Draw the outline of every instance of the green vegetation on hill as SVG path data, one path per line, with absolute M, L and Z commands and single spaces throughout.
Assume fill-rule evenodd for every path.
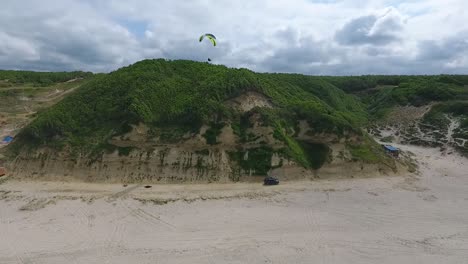
M 274 109 L 254 109 L 267 126 L 279 121 L 276 129 L 285 130 L 295 126 L 300 119 L 307 119 L 316 132 L 328 132 L 342 135 L 348 131 L 360 133 L 360 127 L 366 123 L 367 115 L 362 104 L 357 100 L 328 82 L 319 78 L 301 75 L 273 74 L 260 74 L 244 69 L 231 69 L 226 67 L 190 61 L 169 61 L 161 60 L 145 60 L 106 75 L 97 76 L 55 106 L 42 112 L 32 123 L 21 132 L 17 145 L 21 147 L 23 143 L 46 146 L 69 146 L 73 149 L 87 153 L 93 152 L 111 137 L 128 131 L 129 125 L 142 122 L 153 128 L 177 126 L 187 128 L 188 131 L 196 131 L 204 124 L 210 124 L 210 128 L 205 135 L 210 144 L 216 144 L 216 137 L 219 133 L 220 123 L 230 123 L 237 133 L 242 134 L 246 127 L 251 125 L 245 116 L 253 113 L 242 114 L 226 105 L 225 101 L 238 96 L 248 91 L 255 91 L 263 94 L 270 98 Z M 291 147 L 298 143 L 290 142 Z
M 381 86 L 399 86 L 405 83 L 440 83 L 457 85 L 459 86 L 468 85 L 468 75 L 434 75 L 430 76 L 424 75 L 367 75 L 365 76 L 354 76 L 332 77 L 328 76 L 322 78 L 339 88 L 349 93 L 355 93 Z
M 354 143 L 349 143 L 348 146 L 350 153 L 355 161 L 360 161 L 368 163 L 382 163 L 389 164 L 392 162 L 388 161 L 392 159 L 387 155 L 385 154 L 382 148 L 382 146 L 377 143 L 369 136 L 365 136 L 360 144 Z
M 370 115 L 374 119 L 379 119 L 385 117 L 389 109 L 395 106 L 403 106 L 408 105 L 419 106 L 427 104 L 431 102 L 443 102 L 455 100 L 468 100 L 468 75 L 439 75 L 437 76 L 367 76 L 345 77 L 322 77 L 346 92 L 352 93 L 360 97 L 365 104 Z
M 259 138 L 247 130 L 259 121 L 261 125 L 272 127 L 274 138 L 284 143 L 284 149 L 273 149 L 264 142 L 256 142 L 262 146 L 250 150 L 249 155 L 255 160 L 243 159 L 247 149 L 233 154 L 243 169 L 263 174 L 271 167 L 267 162 L 276 151 L 307 168 L 319 168 L 328 159 L 329 149 L 325 145 L 305 143 L 297 140 L 299 120 L 307 120 L 311 128 L 317 133 L 325 132 L 343 137 L 357 135 L 361 136 L 360 144 L 348 145 L 351 154 L 357 160 L 372 163 L 385 161 L 381 147 L 361 133 L 361 129 L 371 119 L 383 118 L 388 110 L 397 105 L 422 105 L 433 101 L 445 103 L 435 108 L 433 116 L 439 118 L 441 113 L 451 113 L 466 117 L 466 103 L 451 103 L 455 100 L 468 100 L 468 76 L 454 75 L 426 76 L 364 76 L 346 77 L 312 76 L 293 74 L 256 73 L 246 69 L 233 69 L 222 66 L 183 60 L 173 61 L 160 59 L 142 61 L 108 74 L 93 75 L 85 72 L 44 73 L 12 71 L 0 71 L 0 93 L 20 93 L 16 89 L 8 89 L 13 86 L 24 86 L 21 93 L 35 93 L 38 86 L 67 85 L 66 81 L 78 78 L 86 78 L 81 87 L 54 106 L 38 113 L 37 118 L 21 131 L 11 149 L 18 150 L 28 147 L 46 146 L 57 150 L 67 146 L 72 152 L 92 155 L 115 149 L 107 142 L 111 138 L 131 131 L 131 126 L 141 122 L 150 127 L 149 133 L 164 143 L 175 143 L 188 133 L 198 133 L 202 125 L 209 125 L 208 130 L 202 135 L 210 145 L 218 145 L 218 136 L 224 126 L 230 125 L 241 143 L 254 142 Z M 252 91 L 265 95 L 274 108 L 255 108 L 244 114 L 228 106 L 227 101 L 248 92 Z M 119 149 L 120 155 L 128 155 L 131 149 Z M 462 129 L 468 125 L 467 118 L 462 118 Z
M 237 161 L 240 170 L 247 174 L 253 173 L 255 175 L 267 175 L 267 174 L 271 167 L 271 159 L 274 151 L 271 147 L 267 146 L 262 146 L 260 147 L 247 150 L 249 151 L 244 151 L 230 152 L 230 159 Z
M 30 83 L 24 84 L 8 84 L 12 86 L 6 87 L 0 87 L 0 96 L 1 98 L 9 96 L 22 96 L 32 98 L 37 95 L 44 92 L 50 91 L 54 91 L 58 90 L 63 91 L 74 88 L 87 82 L 89 79 L 85 79 L 81 80 L 78 80 L 71 82 L 53 83 L 47 86 L 43 86 L 39 87 L 34 85 Z
M 89 72 L 83 72 L 79 71 L 71 72 L 42 72 L 22 71 L 0 70 L 0 87 L 7 87 L 19 84 L 24 84 L 29 83 L 35 86 L 47 86 L 51 85 L 55 83 L 64 82 L 74 79 L 79 78 L 87 78 L 93 76 L 93 74 Z

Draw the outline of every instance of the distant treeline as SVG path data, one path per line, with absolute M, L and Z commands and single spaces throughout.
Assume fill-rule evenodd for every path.
M 22 71 L 4 70 L 0 70 L 0 81 L 4 81 L 8 80 L 8 83 L 18 84 L 27 83 L 31 83 L 37 86 L 46 86 L 50 85 L 54 83 L 63 82 L 73 79 L 78 78 L 85 78 L 93 76 L 93 73 L 89 72 L 76 71 L 72 72 L 44 72 Z
M 431 76 L 365 76 L 343 77 L 321 77 L 346 92 L 357 95 L 366 104 L 369 114 L 375 118 L 382 118 L 391 107 L 399 105 L 402 106 L 408 105 L 419 106 L 433 102 L 445 102 L 455 100 L 468 100 L 468 75 L 435 75 Z
M 383 85 L 389 85 L 398 86 L 403 83 L 440 83 L 457 85 L 461 86 L 468 85 L 468 75 L 365 75 L 363 76 L 331 76 L 321 77 L 323 78 L 344 91 L 353 93 Z

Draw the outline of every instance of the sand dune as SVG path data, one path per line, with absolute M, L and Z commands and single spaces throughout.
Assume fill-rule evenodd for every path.
M 402 177 L 294 182 L 270 188 L 251 184 L 173 185 L 152 186 L 149 190 L 139 185 L 113 185 L 70 183 L 5 182 L 0 187 L 0 263 L 192 263 L 465 263 L 468 257 L 468 160 L 455 155 L 442 156 L 439 150 L 402 146 L 401 148 L 413 152 L 420 162 L 420 174 Z

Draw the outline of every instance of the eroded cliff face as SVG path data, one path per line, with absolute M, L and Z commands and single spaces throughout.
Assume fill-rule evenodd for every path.
M 267 96 L 254 92 L 247 92 L 224 103 L 249 118 L 248 125 L 235 131 L 229 122 L 224 122 L 222 127 L 204 125 L 196 132 L 183 130 L 179 127 L 151 128 L 141 123 L 132 127 L 131 131 L 126 134 L 114 137 L 107 142 L 109 147 L 107 151 L 94 155 L 73 155 L 69 149 L 58 152 L 51 149 L 43 148 L 33 152 L 23 152 L 8 164 L 10 175 L 19 178 L 50 180 L 74 180 L 98 182 L 142 182 L 165 183 L 204 182 L 261 181 L 265 175 L 275 176 L 282 180 L 322 178 L 343 178 L 369 176 L 375 176 L 379 174 L 391 174 L 397 172 L 397 164 L 372 164 L 356 161 L 347 148 L 349 144 L 355 144 L 362 140 L 360 136 L 347 134 L 341 137 L 330 133 L 318 133 L 304 120 L 300 121 L 296 127 L 290 127 L 281 132 L 270 126 L 266 126 L 255 109 L 275 107 Z M 275 132 L 285 134 L 293 143 L 279 139 Z M 307 150 L 309 155 L 300 156 L 303 150 Z
M 256 181 L 262 180 L 264 175 L 272 175 L 282 180 L 322 178 L 341 178 L 370 176 L 395 173 L 396 165 L 370 164 L 353 161 L 346 147 L 346 140 L 325 134 L 315 135 L 305 121 L 300 124 L 300 130 L 297 134 L 301 141 L 322 144 L 329 149 L 326 159 L 317 169 L 307 169 L 287 157 L 282 151 L 284 144 L 273 137 L 273 131 L 271 127 L 254 126 L 246 131 L 254 137 L 253 141 L 240 143 L 229 124 L 222 128 L 221 132 L 217 137 L 218 144 L 212 145 L 207 144 L 203 134 L 209 127 L 205 126 L 196 134 L 185 135 L 183 141 L 176 143 L 163 143 L 160 138 L 150 135 L 148 128 L 142 124 L 135 126 L 131 132 L 109 141 L 116 149 L 93 158 L 71 155 L 68 151 L 58 152 L 48 149 L 42 149 L 33 153 L 23 153 L 9 164 L 11 176 L 20 178 L 48 180 L 73 180 L 99 182 L 143 182 L 162 183 Z M 356 140 L 351 137 L 347 140 Z
M 170 183 L 181 182 L 196 182 L 229 181 L 233 176 L 233 172 L 229 164 L 229 159 L 226 152 L 217 149 L 201 151 L 175 146 L 160 146 L 150 150 L 133 149 L 127 154 L 123 155 L 118 151 L 104 154 L 96 160 L 80 157 L 71 157 L 65 154 L 46 151 L 32 155 L 18 157 L 13 164 L 11 174 L 15 176 L 30 178 L 54 179 L 73 179 L 97 182 L 153 182 Z

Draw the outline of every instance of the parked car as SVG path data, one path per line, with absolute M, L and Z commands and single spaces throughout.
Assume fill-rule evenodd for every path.
M 273 177 L 266 177 L 264 180 L 264 185 L 277 185 L 279 184 L 279 180 Z

